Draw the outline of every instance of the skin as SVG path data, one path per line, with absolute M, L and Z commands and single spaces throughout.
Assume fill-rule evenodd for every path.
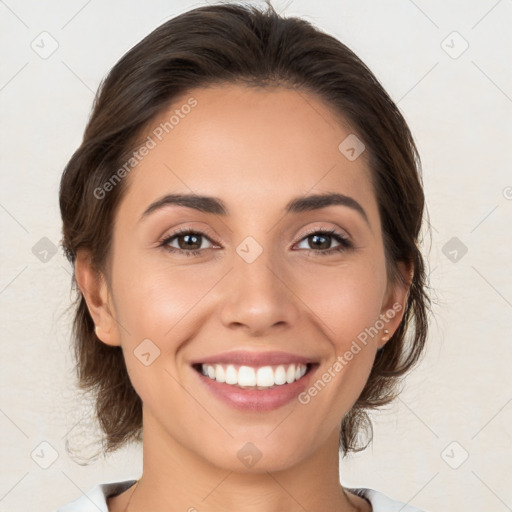
M 383 242 L 377 203 L 365 154 L 350 162 L 337 147 L 352 131 L 318 97 L 284 88 L 261 89 L 232 85 L 189 91 L 155 122 L 156 126 L 192 95 L 199 103 L 126 177 L 127 192 L 117 210 L 109 272 L 105 279 L 97 279 L 85 251 L 79 251 L 75 272 L 102 342 L 122 346 L 130 378 L 143 403 L 143 475 L 136 486 L 109 500 L 109 511 L 121 512 L 130 501 L 128 511 L 186 511 L 193 507 L 200 512 L 227 510 L 250 512 L 306 511 L 371 511 L 369 502 L 344 490 L 339 482 L 338 440 L 341 420 L 356 401 L 366 383 L 378 348 L 387 342 L 382 330 L 305 406 L 296 400 L 269 412 L 240 412 L 214 398 L 189 364 L 192 360 L 230 350 L 280 350 L 308 356 L 320 362 L 316 375 L 322 375 L 362 332 L 399 302 L 403 309 L 385 324 L 390 338 L 402 319 L 408 288 L 387 281 Z M 225 218 L 180 206 L 168 206 L 139 221 L 143 211 L 163 194 L 173 192 L 214 196 L 223 200 L 230 212 Z M 294 197 L 329 192 L 343 193 L 357 200 L 367 213 L 369 224 L 351 207 L 335 205 L 314 211 L 283 215 L 283 207 Z M 178 227 L 204 231 L 200 255 L 190 257 L 169 252 L 157 244 Z M 323 256 L 318 253 L 340 245 L 331 238 L 318 250 L 307 233 L 308 229 L 334 228 L 354 242 L 354 248 Z M 235 250 L 247 236 L 252 236 L 264 250 L 254 262 L 248 264 Z M 160 356 L 146 367 L 133 352 L 147 337 L 160 349 Z M 247 441 L 253 443 L 263 455 L 255 465 L 247 469 L 236 454 Z M 411 271 L 400 263 L 399 269 L 408 279 Z M 180 238 L 169 244 L 179 248 Z

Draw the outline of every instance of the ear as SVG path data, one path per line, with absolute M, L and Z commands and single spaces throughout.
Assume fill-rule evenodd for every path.
M 382 348 L 390 339 L 398 328 L 402 320 L 409 294 L 410 288 L 414 274 L 414 270 L 413 265 L 399 260 L 397 264 L 398 269 L 403 278 L 405 284 L 399 281 L 395 283 L 388 282 L 388 285 L 380 316 L 385 325 L 382 329 L 381 337 L 378 342 L 378 349 Z
M 95 331 L 98 338 L 107 345 L 118 346 L 121 344 L 117 323 L 112 313 L 114 310 L 106 280 L 104 275 L 93 267 L 89 251 L 83 250 L 78 250 L 75 262 L 75 278 L 82 294 L 86 302 L 90 314 L 96 327 Z

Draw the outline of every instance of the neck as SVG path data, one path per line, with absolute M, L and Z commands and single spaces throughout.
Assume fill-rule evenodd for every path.
M 258 464 L 244 473 L 227 468 L 219 468 L 170 437 L 153 419 L 146 416 L 144 421 L 143 460 L 143 473 L 137 484 L 121 495 L 109 501 L 109 511 L 114 512 L 139 512 L 145 510 L 156 512 L 215 512 L 219 510 L 243 512 L 303 512 L 307 510 L 322 510 L 326 512 L 350 512 L 371 510 L 366 501 L 346 492 L 339 483 L 338 431 L 334 431 L 325 444 L 307 458 L 285 469 L 267 470 L 262 464 L 259 471 L 254 471 Z

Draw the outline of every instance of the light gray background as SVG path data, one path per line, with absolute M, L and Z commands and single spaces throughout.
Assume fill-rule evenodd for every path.
M 364 60 L 394 99 L 409 123 L 422 155 L 425 189 L 432 226 L 432 246 L 426 244 L 431 282 L 437 296 L 427 356 L 407 381 L 401 398 L 385 411 L 374 414 L 374 445 L 342 462 L 342 484 L 375 488 L 405 502 L 435 512 L 512 510 L 511 424 L 512 420 L 511 363 L 512 276 L 511 269 L 512 177 L 509 153 L 512 140 L 512 68 L 512 0 L 459 1 L 275 0 L 276 9 L 305 18 L 341 39 Z M 85 467 L 77 464 L 66 454 L 66 440 L 82 448 L 82 457 L 94 453 L 89 405 L 76 396 L 69 338 L 70 266 L 60 251 L 53 256 L 51 249 L 61 240 L 57 190 L 62 169 L 79 144 L 99 81 L 123 54 L 164 20 L 206 2 L 93 0 L 51 1 L 0 1 L 0 97 L 2 185 L 0 189 L 1 255 L 0 290 L 1 316 L 1 451 L 0 512 L 17 510 L 48 511 L 75 498 L 100 481 L 138 477 L 141 464 L 139 449 L 130 448 Z M 45 55 L 55 39 L 59 46 L 51 56 Z

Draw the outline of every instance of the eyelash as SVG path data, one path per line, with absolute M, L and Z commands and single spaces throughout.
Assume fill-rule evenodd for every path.
M 318 234 L 330 236 L 340 244 L 339 246 L 326 250 L 303 249 L 309 253 L 313 253 L 319 256 L 324 256 L 331 255 L 337 252 L 340 253 L 353 248 L 353 243 L 346 237 L 334 229 L 315 229 L 305 234 L 298 242 L 301 242 L 313 235 Z M 159 246 L 172 253 L 178 253 L 189 257 L 194 256 L 199 256 L 204 249 L 198 249 L 189 251 L 172 247 L 168 245 L 173 239 L 186 235 L 198 235 L 206 238 L 211 242 L 213 241 L 204 233 L 200 231 L 191 230 L 186 228 L 184 229 L 180 229 L 165 238 L 160 242 Z

